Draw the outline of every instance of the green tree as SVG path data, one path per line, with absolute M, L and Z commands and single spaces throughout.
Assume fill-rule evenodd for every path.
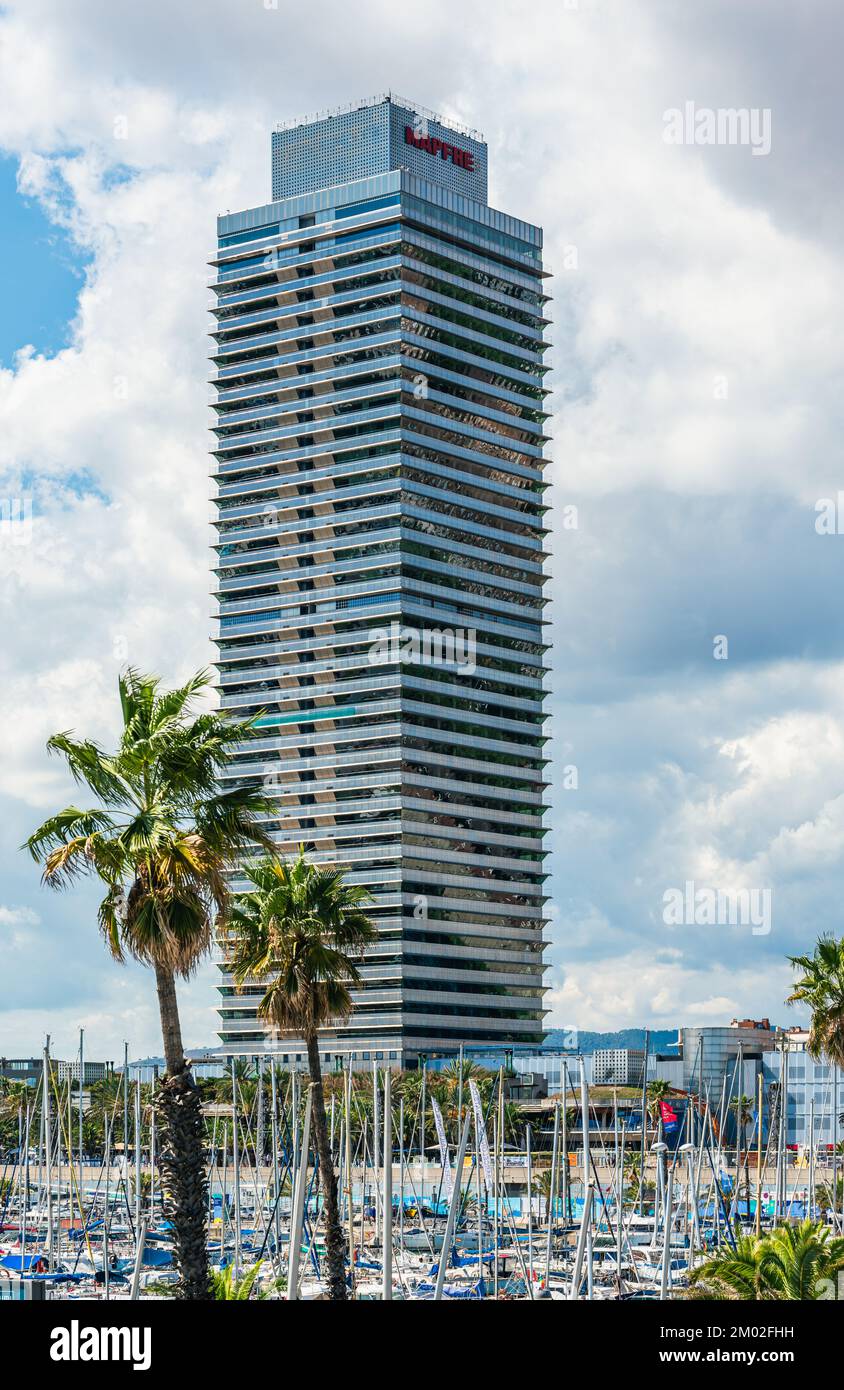
M 840 940 L 824 936 L 817 943 L 813 955 L 789 957 L 790 963 L 800 975 L 787 999 L 788 1004 L 808 1004 L 811 1014 L 807 1051 L 816 1060 L 826 1056 L 835 1066 L 844 1067 L 844 937 Z
M 488 1076 L 487 1072 L 474 1061 L 464 1057 L 462 1066 L 459 1058 L 452 1059 L 439 1073 L 439 1077 L 448 1082 L 453 1089 L 459 1090 L 461 1086 L 461 1077 L 464 1096 L 468 1093 L 468 1081 L 473 1080 L 479 1082 Z
M 211 1282 L 213 1297 L 216 1301 L 247 1301 L 251 1298 L 253 1290 L 262 1263 L 260 1260 L 235 1280 L 233 1266 L 229 1265 L 221 1270 L 211 1270 Z M 258 1299 L 264 1299 L 267 1295 L 259 1290 L 256 1295 Z
M 842 1208 L 842 1198 L 844 1198 L 844 1177 L 839 1174 L 834 1182 L 830 1180 L 821 1182 L 817 1188 L 817 1202 L 821 1210 L 837 1214 Z
M 782 1225 L 762 1237 L 751 1235 L 738 1237 L 735 1250 L 726 1247 L 691 1273 L 689 1297 L 698 1299 L 756 1301 L 804 1301 L 834 1298 L 838 1272 L 844 1267 L 844 1238 L 832 1236 L 828 1227 L 809 1219 L 795 1225 Z
M 648 1083 L 646 1088 L 647 1106 L 648 1113 L 653 1117 L 658 1115 L 660 1103 L 666 1099 L 671 1091 L 670 1085 L 666 1080 L 658 1078 Z
M 356 962 L 377 933 L 362 908 L 370 897 L 363 888 L 346 884 L 342 870 L 311 865 L 301 853 L 292 864 L 266 858 L 245 871 L 254 888 L 236 897 L 228 921 L 232 969 L 239 986 L 251 979 L 267 982 L 257 1012 L 280 1033 L 301 1036 L 305 1042 L 313 1091 L 312 1114 L 324 1207 L 328 1277 L 331 1300 L 346 1299 L 345 1238 L 340 1224 L 336 1177 L 328 1134 L 317 1030 L 348 1017 L 353 1009 L 350 988 L 361 980 Z
M 95 874 L 107 888 L 99 908 L 99 925 L 114 959 L 122 963 L 127 955 L 152 968 L 155 976 L 166 1067 L 156 1098 L 162 1187 L 170 1194 L 168 1209 L 174 1228 L 174 1251 L 180 1277 L 179 1296 L 188 1299 L 208 1299 L 210 1292 L 206 1239 L 207 1183 L 201 1103 L 184 1054 L 175 979 L 189 977 L 209 948 L 216 920 L 223 918 L 229 901 L 225 867 L 238 852 L 270 843 L 256 817 L 267 805 L 255 790 L 239 786 L 220 792 L 217 783 L 236 745 L 251 735 L 255 719 L 229 723 L 213 712 L 194 713 L 196 702 L 211 684 L 204 671 L 177 689 L 162 692 L 159 679 L 129 670 L 118 680 L 123 726 L 117 750 L 109 755 L 95 743 L 63 732 L 49 739 L 47 749 L 64 757 L 76 782 L 89 788 L 98 803 L 87 810 L 71 804 L 47 820 L 30 836 L 26 846 L 42 867 L 45 884 L 63 890 L 84 874 Z
M 657 1118 L 657 1134 L 661 1141 L 663 1136 L 663 1128 L 661 1108 L 661 1103 L 666 1101 L 671 1091 L 670 1083 L 660 1077 L 646 1084 L 646 1112 L 652 1119 Z M 647 1132 L 646 1122 L 643 1116 L 643 1123 Z
M 626 1176 L 626 1183 L 630 1188 L 632 1201 L 638 1201 L 640 1196 L 643 1200 L 652 1198 L 655 1194 L 655 1186 L 652 1180 L 642 1173 L 640 1156 L 633 1152 L 626 1152 L 624 1158 L 624 1172 Z
M 26 1110 L 27 1101 L 31 1099 L 32 1093 L 25 1083 L 0 1077 L 0 1154 L 7 1155 L 17 1151 L 20 1139 L 25 1139 L 23 1118 Z
M 244 1117 L 249 1114 L 257 1094 L 257 1075 L 250 1062 L 243 1058 L 235 1058 L 234 1063 L 234 1078 L 237 1090 L 238 1106 L 238 1113 Z M 212 1079 L 209 1086 L 209 1091 L 214 1100 L 223 1104 L 233 1102 L 233 1084 L 232 1069 L 230 1065 L 223 1075 Z
M 559 1185 L 559 1176 L 556 1185 L 552 1182 L 552 1167 L 544 1166 L 534 1173 L 533 1180 L 533 1189 L 544 1202 L 546 1221 L 550 1222 L 552 1218 L 552 1204 L 558 1195 Z

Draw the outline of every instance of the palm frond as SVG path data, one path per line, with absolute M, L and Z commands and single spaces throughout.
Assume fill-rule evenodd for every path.
M 50 817 L 30 835 L 21 848 L 26 848 L 36 862 L 41 862 L 47 853 L 71 840 L 87 837 L 95 833 L 108 831 L 116 832 L 117 827 L 111 815 L 107 812 L 97 809 L 83 810 L 77 807 L 70 806 Z
M 258 816 L 274 809 L 274 804 L 258 789 L 241 786 L 197 802 L 194 809 L 196 827 L 207 844 L 222 847 L 229 854 L 235 849 L 263 848 L 272 854 L 276 850 L 273 839 L 260 823 Z
M 269 806 L 255 790 L 242 787 L 221 793 L 217 781 L 242 730 L 251 730 L 251 721 L 234 724 L 211 712 L 193 713 L 194 702 L 210 684 L 209 674 L 203 670 L 175 690 L 161 692 L 159 679 L 128 668 L 118 679 L 123 728 L 117 753 L 108 756 L 99 746 L 66 732 L 49 740 L 49 750 L 64 756 L 75 778 L 92 788 L 101 804 L 87 811 L 71 805 L 45 821 L 26 841 L 28 852 L 43 866 L 45 883 L 57 888 L 67 887 L 83 873 L 99 876 L 106 892 L 99 909 L 99 923 L 112 955 L 121 960 L 127 955 L 187 975 L 209 947 L 215 922 L 224 915 L 230 901 L 226 873 L 235 856 L 252 847 L 266 848 L 271 842 L 259 819 Z
M 87 785 L 105 805 L 112 807 L 123 805 L 130 790 L 113 762 L 94 741 L 75 739 L 70 731 L 53 735 L 47 742 L 48 753 L 62 755 L 65 759 L 72 776 L 77 783 Z
M 347 1017 L 352 1009 L 350 987 L 361 980 L 356 961 L 377 933 L 360 906 L 366 895 L 345 882 L 342 870 L 312 866 L 301 852 L 292 863 L 269 858 L 245 866 L 244 872 L 253 888 L 235 896 L 225 922 L 229 962 L 239 988 L 251 979 L 268 982 L 258 1007 L 259 1015 L 282 1032 L 301 1032 L 304 1036 Z
M 836 1065 L 844 1066 L 844 938 L 837 940 L 829 936 L 822 936 L 818 941 L 813 954 L 789 957 L 790 962 L 798 974 L 787 1000 L 788 1004 L 805 1004 L 811 1013 L 807 1051 L 816 1061 L 825 1056 Z

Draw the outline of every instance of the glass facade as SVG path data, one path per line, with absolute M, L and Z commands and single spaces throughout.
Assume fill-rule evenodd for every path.
M 420 1057 L 470 1046 L 535 1048 L 543 1039 L 544 807 L 546 768 L 544 713 L 546 285 L 540 228 L 495 211 L 472 195 L 472 174 L 486 166 L 486 146 L 471 171 L 422 148 L 424 177 L 404 166 L 404 155 L 379 146 L 347 182 L 324 185 L 339 169 L 323 120 L 301 127 L 282 171 L 273 139 L 274 187 L 290 191 L 272 204 L 219 218 L 214 270 L 215 476 L 219 673 L 222 705 L 239 716 L 261 711 L 255 738 L 240 750 L 231 777 L 262 785 L 276 802 L 269 823 L 284 856 L 303 846 L 312 861 L 346 865 L 351 880 L 367 886 L 379 935 L 365 962 L 350 1024 L 324 1033 L 324 1060 L 384 1058 L 412 1066 Z M 255 1015 L 256 991 L 239 993 L 221 961 L 220 1037 L 227 1053 L 297 1052 L 296 1039 L 271 1044 Z M 386 114 L 403 131 L 407 107 Z M 467 138 L 441 125 L 456 147 Z
M 483 203 L 487 197 L 487 147 L 478 133 L 444 124 L 437 116 L 397 96 L 384 95 L 331 111 L 312 119 L 293 121 L 278 127 L 272 136 L 272 198 L 278 200 L 352 182 L 369 175 L 402 167 L 426 177 L 433 159 L 437 164 L 436 181 L 455 192 L 462 192 Z
M 804 1051 L 765 1052 L 763 1059 L 763 1074 L 766 1098 L 765 1133 L 767 1138 L 771 1115 L 776 1116 L 776 1103 L 778 1091 L 784 1080 L 787 1100 L 786 1111 L 785 1141 L 790 1147 L 823 1149 L 839 1143 L 841 1138 L 841 1112 L 844 1108 L 844 1087 L 840 1071 L 824 1059 L 816 1061 Z

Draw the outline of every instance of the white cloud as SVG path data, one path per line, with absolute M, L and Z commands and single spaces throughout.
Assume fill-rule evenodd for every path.
M 713 0 L 710 25 L 657 0 L 627 6 L 538 0 L 529 23 L 505 0 L 407 9 L 380 0 L 323 6 L 318 27 L 309 11 L 224 0 L 117 7 L 105 0 L 9 0 L 0 19 L 0 148 L 20 159 L 20 187 L 43 204 L 90 258 L 69 347 L 49 359 L 30 349 L 0 375 L 0 494 L 34 496 L 32 544 L 0 548 L 5 671 L 0 690 L 0 843 L 8 892 L 38 915 L 55 960 L 80 962 L 40 1006 L 35 956 L 22 960 L 0 1017 L 0 1039 L 27 1035 L 32 1048 L 53 1019 L 71 1034 L 84 1020 L 113 1056 L 127 1034 L 140 1053 L 159 1050 L 151 981 L 110 966 L 90 922 L 96 895 L 49 898 L 16 846 L 69 787 L 42 747 L 50 731 L 72 726 L 106 740 L 115 733 L 115 675 L 126 660 L 174 680 L 209 660 L 206 255 L 213 247 L 215 212 L 262 203 L 269 195 L 269 130 L 277 120 L 394 86 L 489 133 L 494 204 L 544 223 L 554 291 L 555 476 L 559 499 L 580 504 L 580 530 L 556 536 L 557 664 L 555 722 L 562 762 L 578 765 L 578 792 L 553 791 L 554 913 L 555 1016 L 592 1027 L 776 1012 L 785 988 L 784 952 L 835 918 L 841 895 L 842 634 L 837 540 L 813 535 L 813 501 L 840 486 L 842 262 L 829 169 L 828 114 L 836 109 L 836 45 L 794 11 L 741 43 L 745 20 Z M 663 887 L 700 872 L 734 882 L 765 874 L 774 881 L 780 935 L 750 947 L 668 939 L 658 914 Z M 764 161 L 739 150 L 669 149 L 662 140 L 662 112 L 689 97 L 715 105 L 772 104 L 774 149 Z M 184 991 L 195 1043 L 214 1038 L 211 974 Z M 710 643 L 715 632 L 730 633 L 730 665 L 715 672 Z M 795 99 L 811 71 L 814 102 Z M 562 269 L 574 245 L 579 269 Z M 819 8 L 834 34 L 834 7 Z
M 658 961 L 640 948 L 616 959 L 584 963 L 560 973 L 545 999 L 550 1012 L 545 1024 L 549 1028 L 575 1027 L 588 1031 L 616 1031 L 646 1024 L 662 1030 L 679 1024 L 724 1026 L 735 1017 L 758 1017 L 760 994 L 765 990 L 783 998 L 789 978 L 786 965 L 776 965 L 761 978 L 756 968 L 734 969 L 727 960 L 712 960 L 704 972 L 688 969 L 678 962 Z
M 28 946 L 34 939 L 34 929 L 39 925 L 40 917 L 33 909 L 26 907 L 12 907 L 0 906 L 0 952 L 19 952 Z

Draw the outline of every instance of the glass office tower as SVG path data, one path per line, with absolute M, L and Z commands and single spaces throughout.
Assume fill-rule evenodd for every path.
M 280 128 L 273 134 L 273 203 L 218 218 L 214 336 L 216 528 L 219 672 L 223 708 L 239 716 L 261 711 L 254 738 L 242 748 L 230 776 L 264 786 L 276 805 L 270 823 L 281 853 L 347 867 L 350 880 L 367 886 L 379 938 L 363 962 L 352 1020 L 324 1033 L 325 1064 L 381 1060 L 412 1067 L 427 1055 L 486 1045 L 535 1048 L 543 1039 L 544 797 L 546 782 L 543 612 L 546 274 L 539 228 L 487 206 L 487 151 L 482 139 L 391 95 Z M 304 1055 L 301 1041 L 269 1039 L 255 1013 L 257 989 L 238 993 L 221 962 L 220 1034 L 225 1052 L 251 1057 L 271 1051 L 293 1066 Z

